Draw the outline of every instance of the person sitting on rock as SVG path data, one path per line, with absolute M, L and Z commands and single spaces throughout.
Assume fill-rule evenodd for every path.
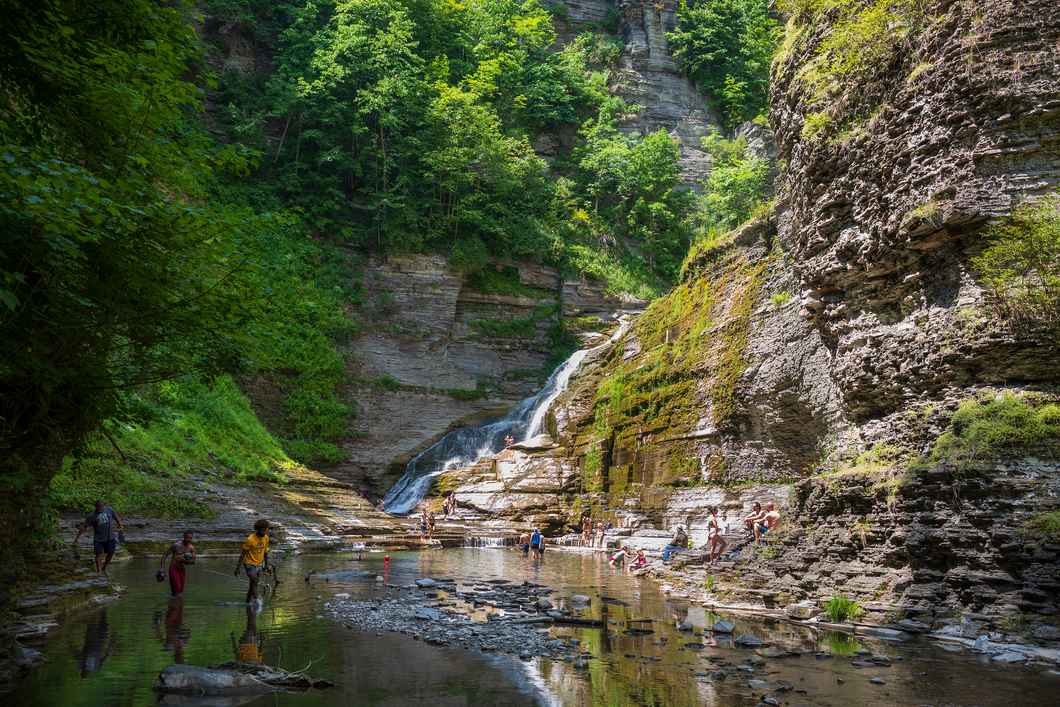
M 670 543 L 664 549 L 662 560 L 665 562 L 669 560 L 670 555 L 679 550 L 687 549 L 688 545 L 688 536 L 680 525 Z
M 514 444 L 515 440 L 513 436 L 509 435 L 505 437 L 505 442 L 506 448 L 511 446 Z
M 765 517 L 765 512 L 761 510 L 761 505 L 758 501 L 752 503 L 752 509 L 750 513 L 742 519 L 749 537 L 755 538 L 754 528 L 755 524 L 763 522 Z
M 636 555 L 628 565 L 627 569 L 631 571 L 640 567 L 646 566 L 647 562 L 647 558 L 644 554 L 643 550 L 637 550 Z
M 763 535 L 776 529 L 780 516 L 779 512 L 775 509 L 773 503 L 766 503 L 766 511 L 761 522 L 754 525 L 754 535 L 756 542 Z

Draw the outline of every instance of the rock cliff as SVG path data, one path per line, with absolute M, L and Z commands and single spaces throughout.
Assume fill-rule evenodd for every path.
M 505 415 L 507 409 L 538 388 L 555 343 L 550 328 L 556 324 L 561 303 L 570 326 L 612 320 L 617 309 L 634 304 L 604 295 L 602 286 L 578 279 L 563 279 L 557 269 L 528 262 L 494 262 L 490 267 L 511 277 L 518 293 L 479 292 L 459 271 L 448 266 L 444 255 L 374 257 L 366 269 L 366 309 L 356 315 L 368 330 L 351 344 L 349 374 L 356 382 L 349 392 L 361 411 L 356 429 L 366 434 L 343 445 L 350 458 L 327 472 L 373 493 L 383 493 L 403 474 L 406 462 L 454 428 Z
M 750 504 L 745 488 L 783 505 L 784 529 L 771 549 L 738 560 L 742 587 L 769 592 L 781 604 L 842 591 L 866 603 L 877 622 L 903 620 L 905 630 L 983 631 L 1012 624 L 1043 628 L 1060 607 L 1056 538 L 1033 523 L 1060 507 L 1060 439 L 1051 438 L 963 458 L 937 453 L 941 442 L 964 433 L 953 416 L 972 400 L 1003 401 L 1012 392 L 1040 407 L 1057 401 L 1060 365 L 1055 336 L 1019 334 L 989 314 L 972 258 L 984 248 L 983 225 L 1010 212 L 1019 201 L 1055 191 L 1060 180 L 1060 9 L 1051 1 L 975 3 L 944 1 L 924 4 L 921 29 L 889 47 L 872 91 L 873 117 L 861 120 L 855 99 L 830 101 L 813 94 L 804 76 L 842 17 L 837 12 L 796 16 L 774 70 L 771 120 L 784 163 L 774 213 L 719 241 L 702 244 L 690 255 L 680 284 L 648 308 L 625 337 L 592 357 L 549 414 L 549 432 L 561 447 L 524 458 L 522 466 L 565 464 L 579 479 L 553 490 L 570 508 L 567 521 L 587 511 L 621 525 L 693 523 L 693 538 L 703 527 L 703 506 L 717 502 L 735 515 Z M 534 519 L 531 502 L 523 498 L 520 518 Z M 549 502 L 541 500 L 542 520 L 552 520 Z

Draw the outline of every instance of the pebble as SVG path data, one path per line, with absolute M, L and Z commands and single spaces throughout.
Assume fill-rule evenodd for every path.
M 886 684 L 884 680 L 879 678 L 873 678 L 868 681 L 872 684 L 877 685 L 882 685 Z

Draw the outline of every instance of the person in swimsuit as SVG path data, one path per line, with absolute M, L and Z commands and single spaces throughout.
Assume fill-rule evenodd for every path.
M 755 537 L 754 526 L 761 523 L 764 519 L 766 513 L 761 509 L 761 505 L 757 501 L 752 504 L 752 509 L 750 513 L 742 519 L 749 537 L 753 539 Z
M 423 541 L 427 538 L 426 537 L 428 527 L 427 516 L 427 509 L 425 505 L 421 510 L 420 519 L 420 540 Z
M 609 560 L 609 564 L 612 568 L 617 564 L 624 565 L 629 556 L 629 551 L 627 546 L 622 546 Z
M 629 570 L 645 566 L 647 563 L 647 559 L 644 554 L 643 550 L 637 550 L 636 555 L 629 564 L 627 568 Z
M 192 543 L 194 531 L 188 530 L 184 534 L 183 539 L 175 542 L 166 550 L 161 559 L 160 566 L 160 571 L 164 569 L 165 561 L 168 556 L 172 555 L 171 564 L 169 568 L 169 580 L 174 598 L 179 598 L 184 589 L 185 581 L 185 571 L 186 565 L 196 564 L 197 560 L 196 550 Z
M 435 516 L 432 512 L 428 512 L 427 521 L 428 537 L 428 541 L 433 541 L 433 533 L 435 529 Z
M 529 555 L 530 541 L 530 534 L 524 531 L 520 536 L 518 541 L 521 548 L 524 556 Z
M 710 509 L 711 515 L 707 524 L 710 547 L 708 555 L 708 560 L 711 565 L 720 558 L 727 545 L 727 543 L 722 536 L 721 526 L 717 518 L 718 508 L 715 506 Z
M 592 522 L 590 517 L 584 517 L 582 523 L 582 547 L 591 546 L 592 542 L 591 538 L 592 532 Z
M 775 510 L 773 503 L 766 503 L 766 510 L 761 523 L 757 523 L 754 528 L 754 535 L 756 541 L 760 539 L 762 535 L 775 530 L 778 524 L 780 516 L 779 512 Z
M 597 547 L 603 548 L 605 530 L 605 526 L 602 521 L 597 523 Z
M 533 559 L 539 559 L 541 555 L 542 537 L 537 528 L 534 528 L 530 538 L 530 548 L 533 554 Z

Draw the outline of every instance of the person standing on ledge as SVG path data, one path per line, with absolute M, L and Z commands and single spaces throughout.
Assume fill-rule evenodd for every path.
M 268 520 L 260 519 L 254 523 L 255 532 L 245 540 L 234 574 L 238 578 L 241 566 L 246 572 L 250 583 L 246 597 L 246 604 L 255 603 L 259 609 L 262 605 L 262 601 L 258 594 L 258 581 L 260 573 L 268 566 L 268 551 L 269 539 L 267 534 L 270 524 Z
M 196 548 L 192 545 L 193 531 L 187 530 L 184 534 L 182 540 L 174 542 L 164 553 L 160 562 L 160 571 L 164 570 L 164 564 L 167 557 L 172 555 L 171 564 L 169 570 L 169 577 L 173 598 L 179 598 L 184 589 L 185 581 L 185 566 L 191 564 L 195 564 L 197 560 Z
M 114 528 L 114 521 L 116 521 L 118 530 L 123 532 L 123 525 L 120 516 L 110 507 L 105 505 L 103 501 L 96 499 L 95 504 L 95 510 L 86 517 L 73 541 L 75 545 L 88 526 L 92 526 L 94 530 L 93 544 L 97 573 L 101 575 L 108 575 L 107 569 L 112 560 L 116 547 L 116 536 Z M 102 554 L 106 553 L 105 562 L 102 561 Z

